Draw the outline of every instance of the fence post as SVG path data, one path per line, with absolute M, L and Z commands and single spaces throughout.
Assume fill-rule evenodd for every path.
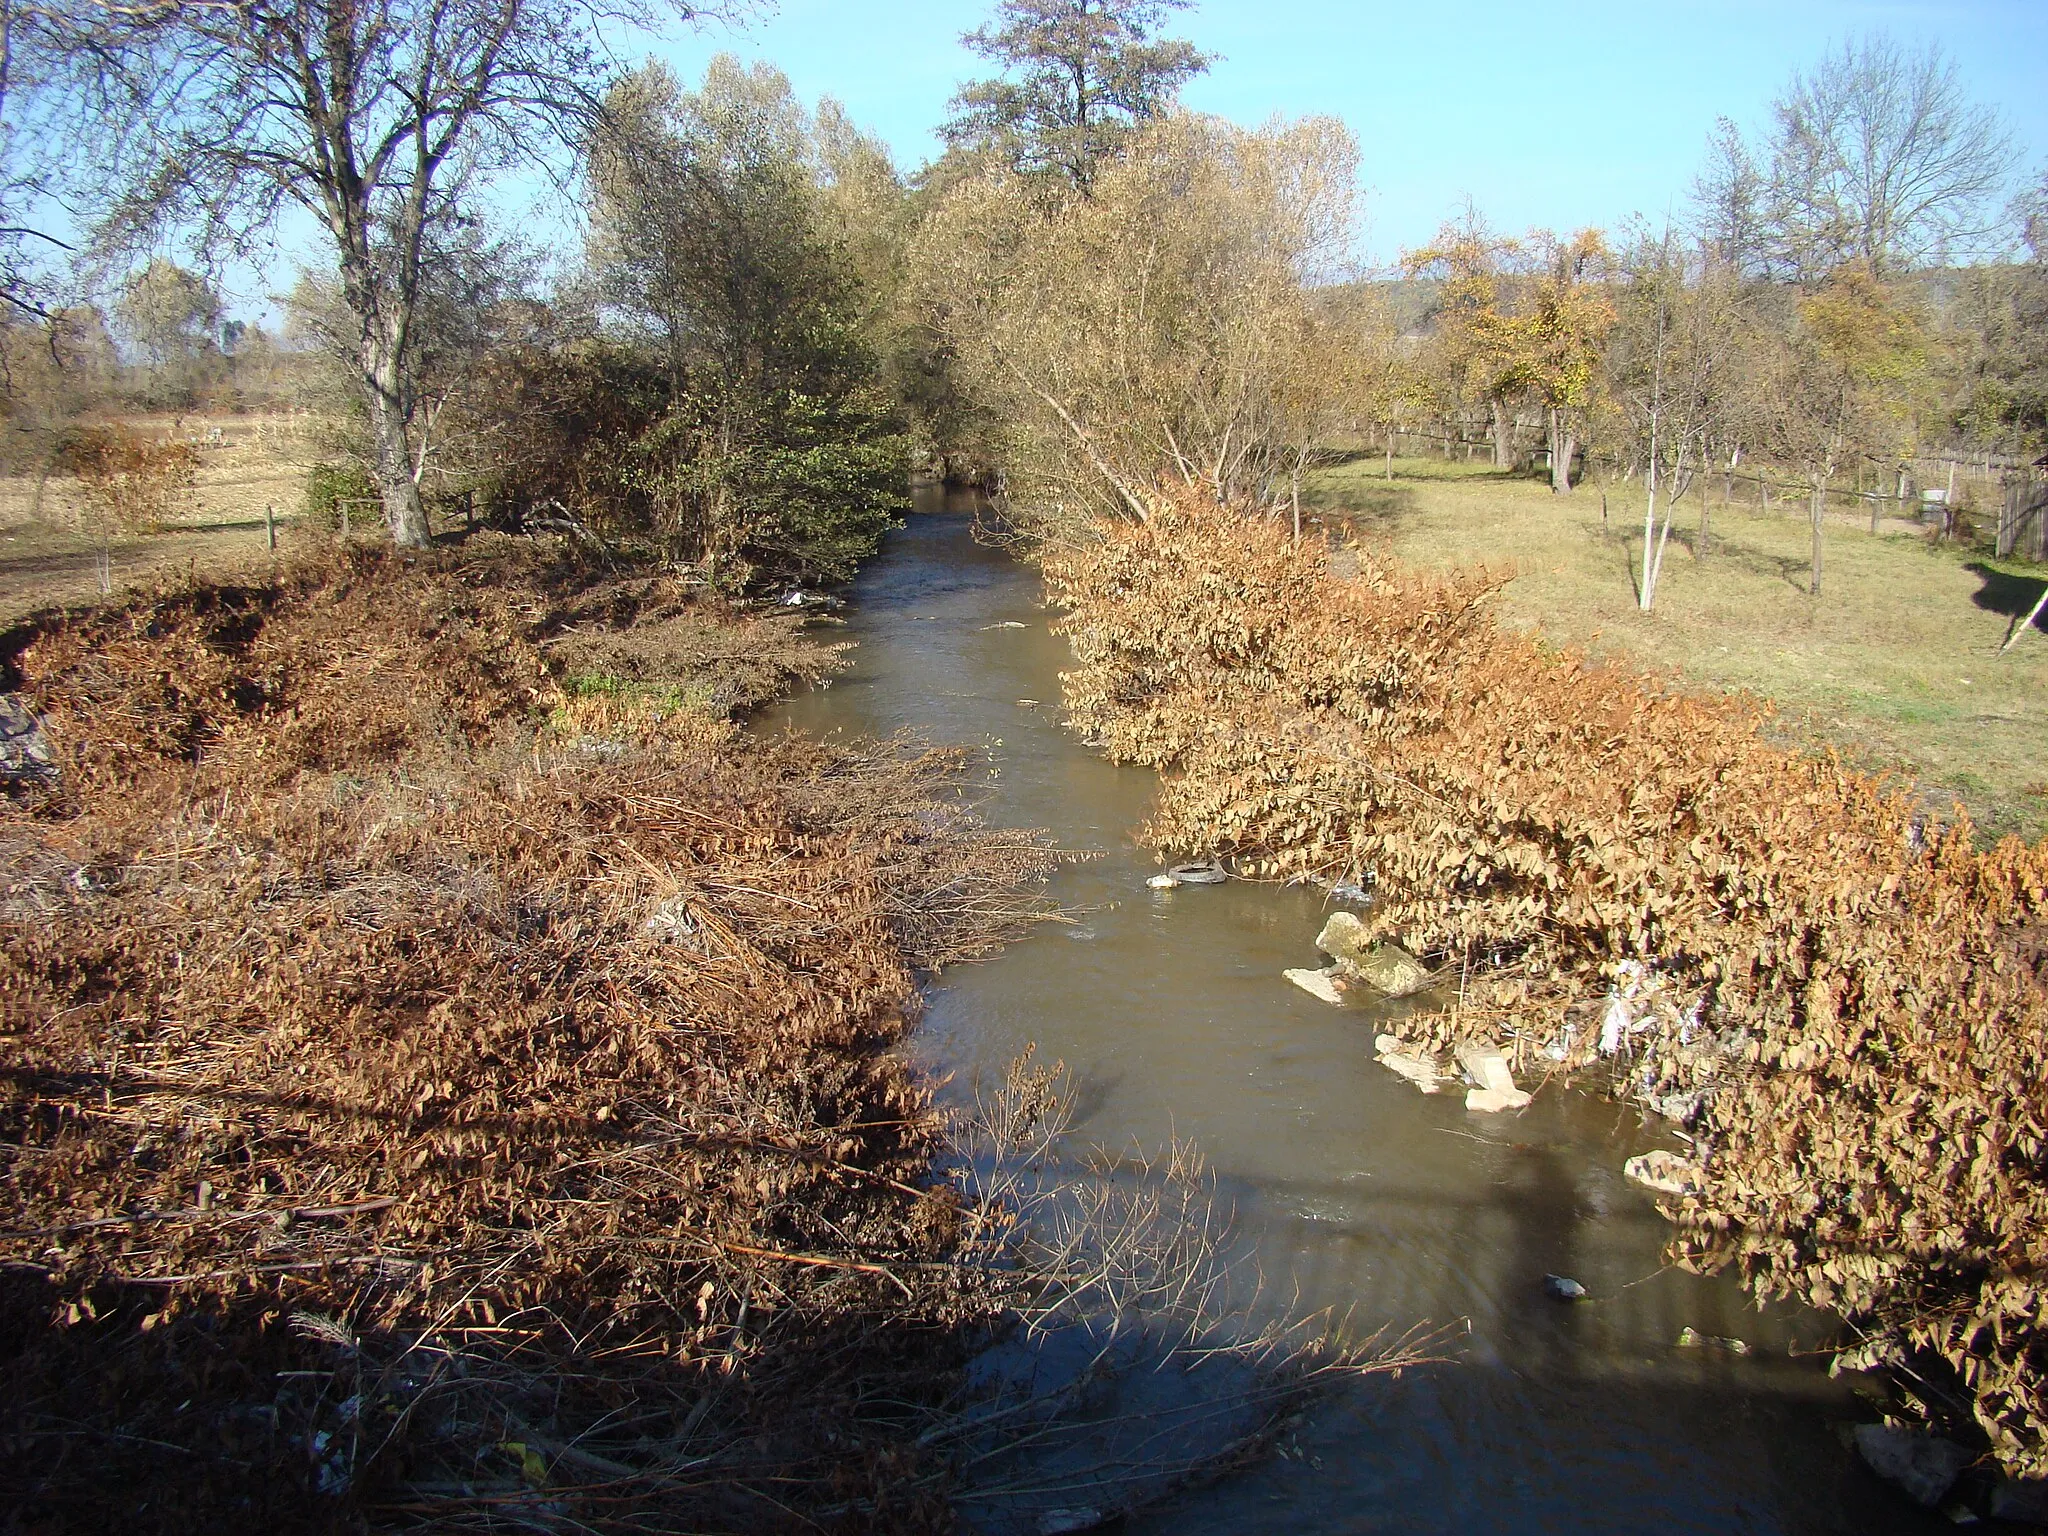
M 265 504 L 264 519 L 267 545 L 269 550 L 274 553 L 276 548 L 275 513 L 274 503 Z

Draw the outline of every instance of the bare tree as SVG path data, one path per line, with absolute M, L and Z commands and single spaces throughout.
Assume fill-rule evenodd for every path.
M 61 140 L 50 131 L 46 112 L 52 66 L 66 54 L 67 28 L 59 11 L 17 0 L 0 0 L 0 300 L 20 313 L 51 321 L 49 276 L 43 262 L 72 248 L 46 228 L 54 166 Z
M 1967 98 L 1955 64 L 1936 44 L 1913 51 L 1880 34 L 1845 43 L 1810 72 L 1796 75 L 1773 105 L 1773 122 L 1759 145 L 1750 145 L 1726 122 L 1717 132 L 1711 165 L 1695 190 L 1705 235 L 1731 247 L 1724 255 L 1810 286 L 1849 261 L 1860 261 L 1879 279 L 1936 260 L 1993 234 L 2014 161 L 2011 139 L 1998 113 Z
M 427 542 L 415 422 L 414 329 L 432 230 L 457 217 L 481 178 L 516 163 L 539 164 L 597 111 L 598 94 L 611 69 L 597 39 L 603 28 L 652 28 L 664 13 L 690 16 L 695 7 L 650 0 L 170 0 L 137 8 L 74 0 L 72 98 L 112 156 L 101 186 L 102 240 L 114 248 L 186 227 L 209 252 L 247 251 L 290 206 L 311 212 L 332 242 L 342 299 L 354 323 L 358 382 L 371 425 L 376 481 L 394 542 L 405 546 Z
M 1610 388 L 1637 461 L 1645 472 L 1646 502 L 1638 604 L 1643 613 L 1653 610 L 1677 505 L 1705 467 L 1710 447 L 1723 433 L 1734 406 L 1730 385 L 1741 332 L 1740 311 L 1725 268 L 1711 251 L 1687 252 L 1668 228 L 1659 239 L 1639 238 L 1624 262 L 1626 280 L 1620 290 L 1620 318 L 1609 354 Z M 1701 546 L 1705 537 L 1705 509 L 1702 497 Z

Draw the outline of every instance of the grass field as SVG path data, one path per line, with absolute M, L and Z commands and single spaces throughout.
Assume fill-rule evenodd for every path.
M 308 469 L 316 451 L 308 418 L 274 414 L 194 416 L 142 417 L 127 423 L 148 436 L 182 435 L 199 449 L 200 465 L 189 514 L 158 534 L 117 536 L 111 544 L 112 584 L 117 590 L 173 569 L 216 578 L 269 558 L 263 518 L 266 505 L 275 508 L 281 533 L 299 513 Z M 10 622 L 37 608 L 93 600 L 100 595 L 99 549 L 82 527 L 74 482 L 60 476 L 0 476 L 0 623 Z
M 1984 833 L 2041 837 L 2048 821 L 2048 629 L 2027 634 L 2003 657 L 1998 651 L 2048 580 L 2048 568 L 1928 543 L 1916 525 L 1889 522 L 1873 537 L 1866 522 L 1843 515 L 1826 528 L 1822 595 L 1808 596 L 1809 533 L 1802 506 L 1779 515 L 1711 502 L 1707 549 L 1698 550 L 1699 501 L 1690 495 L 1681 506 L 1652 615 L 1635 606 L 1644 512 L 1640 485 L 1604 487 L 1590 486 L 1560 498 L 1537 480 L 1472 466 L 1397 457 L 1390 483 L 1381 459 L 1369 458 L 1316 472 L 1308 501 L 1327 526 L 1421 564 L 1484 566 L 1514 573 L 1504 593 L 1507 618 L 1558 643 L 1680 676 L 1689 687 L 1745 690 L 1775 702 L 1790 733 L 1833 746 L 1860 765 L 1906 775 L 1936 808 L 1961 802 Z

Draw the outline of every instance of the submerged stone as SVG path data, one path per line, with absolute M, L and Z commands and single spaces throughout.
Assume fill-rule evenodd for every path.
M 1435 1057 L 1388 1034 L 1382 1034 L 1375 1039 L 1377 1058 L 1381 1064 L 1411 1082 L 1422 1092 L 1434 1094 L 1440 1090 L 1444 1076 Z
M 1561 1275 L 1548 1273 L 1543 1276 L 1544 1293 L 1554 1300 L 1570 1303 L 1589 1299 L 1589 1294 L 1583 1285 L 1575 1279 Z
M 1854 1437 L 1859 1454 L 1875 1473 L 1898 1486 L 1925 1508 L 1937 1506 L 1975 1458 L 1968 1449 L 1925 1431 L 1895 1425 L 1867 1424 L 1855 1426 Z

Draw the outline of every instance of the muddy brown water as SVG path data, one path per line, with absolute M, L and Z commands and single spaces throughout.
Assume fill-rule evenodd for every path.
M 1069 662 L 1028 568 L 973 539 L 971 502 L 929 493 L 851 590 L 845 637 L 858 642 L 849 674 L 768 714 L 762 727 L 879 734 L 905 730 L 990 751 L 990 818 L 1050 830 L 1062 846 L 1101 855 L 1056 877 L 1055 894 L 1079 921 L 1041 930 L 994 960 L 937 977 L 913 1048 L 957 1085 L 992 1076 L 1028 1044 L 1071 1069 L 1079 1105 L 1078 1134 L 1113 1151 L 1189 1137 L 1206 1153 L 1270 1290 L 1374 1324 L 1469 1323 L 1451 1363 L 1349 1386 L 1319 1403 L 1276 1456 L 1132 1521 L 1143 1532 L 1676 1532 L 1901 1533 L 1947 1529 L 1869 1475 L 1846 1446 L 1847 1426 L 1876 1415 L 1808 1352 L 1830 1334 L 1826 1318 L 1786 1306 L 1757 1310 L 1730 1279 L 1689 1276 L 1660 1262 L 1668 1226 L 1619 1169 L 1632 1152 L 1679 1144 L 1657 1123 L 1588 1093 L 1547 1089 L 1520 1115 L 1468 1114 L 1458 1094 L 1423 1096 L 1373 1060 L 1374 1014 L 1317 1002 L 1281 980 L 1284 967 L 1319 964 L 1311 942 L 1326 908 L 1321 893 L 1241 882 L 1153 893 L 1144 882 L 1159 866 L 1132 838 L 1155 790 L 1151 772 L 1108 765 L 1060 726 L 1058 671 Z M 1578 1278 L 1593 1299 L 1565 1306 L 1544 1296 L 1546 1272 Z M 1676 1345 L 1686 1327 L 1750 1344 L 1749 1355 Z

